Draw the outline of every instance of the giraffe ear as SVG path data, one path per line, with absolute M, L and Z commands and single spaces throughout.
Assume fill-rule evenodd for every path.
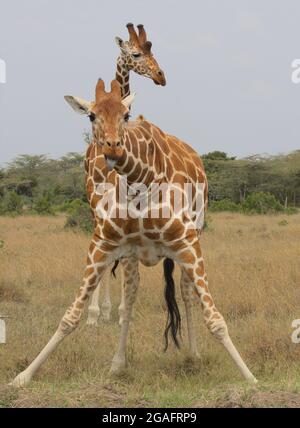
M 117 46 L 121 48 L 122 49 L 124 49 L 125 45 L 124 47 L 124 43 L 123 40 L 119 37 L 115 37 L 115 39 Z
M 134 100 L 136 94 L 134 93 L 133 93 L 129 95 L 122 100 L 122 104 L 127 108 L 129 109 L 131 105 Z
M 75 111 L 78 113 L 83 114 L 88 114 L 92 106 L 92 103 L 90 102 L 80 98 L 67 95 L 68 96 L 64 96 L 64 98 L 67 102 L 73 109 Z

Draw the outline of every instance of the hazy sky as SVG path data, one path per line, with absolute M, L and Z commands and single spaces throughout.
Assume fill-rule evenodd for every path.
M 70 94 L 93 100 L 95 83 L 100 76 L 108 83 L 114 78 L 116 59 L 119 52 L 114 40 L 115 35 L 127 39 L 126 22 L 143 23 L 153 44 L 153 51 L 167 77 L 167 87 L 159 87 L 149 80 L 131 73 L 131 88 L 138 93 L 132 110 L 134 115 L 141 113 L 164 130 L 181 138 L 202 153 L 214 150 L 221 150 L 239 156 L 264 152 L 271 153 L 286 152 L 300 148 L 300 86 L 291 82 L 291 62 L 300 56 L 300 2 L 296 0 L 189 0 L 182 2 L 167 0 L 116 0 L 112 1 L 90 0 L 0 0 L 0 57 L 7 63 L 7 84 L 0 84 L 0 164 L 21 153 L 47 154 L 57 157 L 71 151 L 83 152 L 85 148 L 81 132 L 90 128 L 89 120 L 74 113 L 63 99 L 64 94 Z

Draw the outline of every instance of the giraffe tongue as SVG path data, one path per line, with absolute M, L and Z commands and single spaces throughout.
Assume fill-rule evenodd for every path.
M 117 160 L 115 159 L 110 158 L 106 156 L 105 156 L 107 167 L 109 171 L 112 171 L 113 170 L 115 165 L 117 162 Z

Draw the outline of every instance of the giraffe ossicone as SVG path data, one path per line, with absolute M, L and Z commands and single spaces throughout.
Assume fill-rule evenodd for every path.
M 124 299 L 125 307 L 118 348 L 113 358 L 111 369 L 113 372 L 123 369 L 126 362 L 126 345 L 133 306 L 139 284 L 138 261 L 150 267 L 166 257 L 179 264 L 182 272 L 182 291 L 185 296 L 184 301 L 189 302 L 189 292 L 195 288 L 202 306 L 205 324 L 211 333 L 226 349 L 245 379 L 255 383 L 257 381 L 246 365 L 230 338 L 225 320 L 216 307 L 209 291 L 199 236 L 200 230 L 189 227 L 190 221 L 187 215 L 179 219 L 174 213 L 168 218 L 136 218 L 120 219 L 107 217 L 103 219 L 95 215 L 94 233 L 89 248 L 83 282 L 72 305 L 68 308 L 60 323 L 56 332 L 42 351 L 23 373 L 17 376 L 13 383 L 17 386 L 26 384 L 63 339 L 77 327 L 83 313 L 86 301 L 97 286 L 105 271 L 115 260 L 120 260 L 124 267 Z M 96 206 L 102 198 L 94 192 L 99 170 L 103 165 L 103 155 L 117 160 L 115 167 L 118 174 L 126 176 L 129 183 L 142 183 L 148 186 L 154 182 L 176 183 L 179 187 L 188 182 L 194 185 L 198 182 L 203 183 L 207 196 L 207 182 L 201 159 L 190 146 L 176 138 L 165 133 L 152 123 L 145 121 L 129 122 L 125 119 L 129 109 L 122 104 L 121 92 L 117 90 L 117 82 L 113 80 L 110 92 L 105 92 L 103 81 L 98 81 L 96 88 L 96 101 L 93 105 L 92 111 L 96 118 L 92 123 L 94 140 L 89 155 L 90 177 L 86 185 L 91 189 L 91 204 Z M 187 317 L 190 346 L 195 346 L 194 325 L 189 305 L 187 305 Z M 118 175 L 112 173 L 109 177 L 117 188 L 119 184 Z M 174 300 L 168 310 L 175 314 Z M 177 333 L 173 320 L 171 331 Z M 158 209 L 162 208 L 158 199 Z M 174 208 L 172 200 L 170 208 Z

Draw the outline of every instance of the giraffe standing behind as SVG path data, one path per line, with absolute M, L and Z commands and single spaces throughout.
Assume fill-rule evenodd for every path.
M 166 86 L 166 81 L 165 76 L 159 65 L 151 52 L 152 43 L 148 39 L 143 24 L 138 24 L 138 35 L 132 23 L 128 23 L 127 27 L 129 34 L 129 41 L 123 41 L 120 37 L 116 37 L 116 42 L 120 50 L 120 54 L 117 59 L 116 78 L 120 85 L 122 99 L 130 95 L 130 87 L 129 83 L 130 75 L 130 71 L 133 71 L 140 75 L 150 78 L 157 85 Z M 104 292 L 104 299 L 101 308 L 101 315 L 103 320 L 108 321 L 111 316 L 111 307 L 112 309 L 110 290 L 110 269 L 108 269 L 101 281 Z M 90 305 L 88 309 L 87 325 L 97 325 L 100 313 L 99 303 L 100 283 L 92 294 Z M 121 303 L 119 307 L 119 323 L 121 326 L 124 309 L 124 299 L 123 286 L 124 280 L 123 269 L 121 269 Z M 85 158 L 85 166 L 86 182 L 88 181 L 89 175 L 89 158 L 92 145 L 88 147 Z M 99 173 L 102 177 L 102 181 L 106 182 L 108 171 L 103 157 L 103 165 L 100 166 Z M 90 187 L 87 186 L 88 199 L 91 201 L 91 194 Z M 99 182 L 101 178 L 97 177 Z M 92 121 L 92 116 L 89 117 Z
M 15 378 L 13 384 L 17 386 L 24 385 L 29 382 L 33 375 L 63 339 L 77 327 L 83 313 L 86 301 L 94 290 L 108 266 L 116 260 L 122 259 L 126 268 L 124 284 L 125 310 L 118 348 L 112 362 L 111 371 L 115 372 L 123 369 L 126 363 L 126 346 L 132 309 L 139 283 L 138 261 L 147 266 L 153 266 L 166 257 L 179 264 L 182 272 L 182 281 L 188 295 L 191 289 L 196 289 L 203 311 L 205 323 L 211 333 L 226 349 L 244 377 L 249 381 L 256 382 L 255 378 L 246 365 L 231 340 L 225 320 L 216 307 L 209 290 L 199 238 L 200 227 L 194 220 L 186 209 L 177 210 L 175 197 L 169 197 L 169 216 L 163 216 L 164 201 L 159 197 L 154 205 L 154 212 L 147 208 L 143 216 L 129 216 L 125 219 L 114 216 L 102 204 L 104 197 L 94 188 L 93 201 L 97 206 L 94 234 L 89 247 L 83 282 L 72 305 L 66 311 L 55 333 L 45 347 L 31 364 Z M 142 118 L 133 122 L 128 121 L 129 107 L 133 100 L 132 96 L 121 99 L 120 85 L 116 80 L 112 81 L 110 93 L 105 92 L 104 82 L 100 79 L 97 84 L 95 102 L 89 102 L 70 96 L 64 97 L 73 109 L 80 112 L 84 109 L 87 115 L 94 114 L 93 127 L 94 143 L 90 155 L 90 161 L 96 173 L 99 153 L 103 154 L 109 167 L 114 167 L 118 174 L 126 177 L 129 185 L 138 184 L 145 200 L 148 200 L 148 192 L 153 184 L 160 185 L 176 186 L 182 199 L 186 198 L 185 184 L 189 183 L 195 192 L 197 183 L 202 184 L 205 190 L 206 178 L 199 155 L 181 141 L 166 134 L 154 125 Z M 124 203 L 119 198 L 120 176 L 115 175 L 112 190 L 116 188 L 115 203 L 118 214 L 124 207 Z M 194 328 L 192 317 L 188 317 L 190 346 L 193 342 Z M 192 201 L 193 209 L 195 200 L 193 195 Z M 129 204 L 126 200 L 125 207 Z

